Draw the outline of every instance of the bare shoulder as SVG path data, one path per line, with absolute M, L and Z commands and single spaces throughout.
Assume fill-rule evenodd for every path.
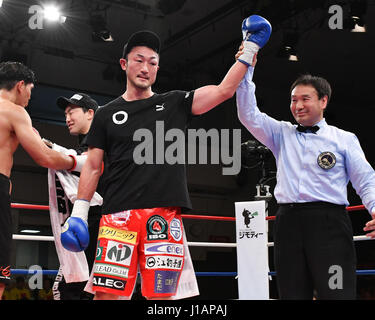
M 31 120 L 25 108 L 13 103 L 13 102 L 6 100 L 0 100 L 0 122 L 5 122 L 10 125 L 14 126 L 21 125 L 25 123 L 31 123 Z
M 11 102 L 6 100 L 0 99 L 0 159 L 2 160 L 0 164 L 0 172 L 8 176 L 10 176 L 11 169 L 13 164 L 13 154 L 18 146 L 19 142 L 16 132 L 18 126 L 22 126 L 22 123 L 28 124 L 27 116 L 28 117 L 27 112 L 21 107 Z

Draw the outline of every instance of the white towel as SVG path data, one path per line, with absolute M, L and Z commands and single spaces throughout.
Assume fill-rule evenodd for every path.
M 76 199 L 79 181 L 79 177 L 76 176 L 65 170 L 59 171 L 48 169 L 49 200 L 50 219 L 55 242 L 56 249 L 60 264 L 60 267 L 67 283 L 74 282 L 80 282 L 88 280 L 89 276 L 89 270 L 87 260 L 84 251 L 80 252 L 72 252 L 67 250 L 62 246 L 60 238 L 62 225 L 70 215 L 69 204 L 68 206 L 70 200 L 73 204 Z M 76 154 L 75 150 L 65 148 L 55 144 L 53 144 L 52 149 L 67 154 Z M 95 193 L 90 203 L 92 206 L 97 205 L 102 205 L 102 197 L 97 193 Z M 90 241 L 96 241 L 96 239 L 90 239 Z

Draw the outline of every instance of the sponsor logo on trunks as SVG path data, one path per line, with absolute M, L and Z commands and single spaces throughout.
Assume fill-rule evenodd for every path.
M 107 277 L 97 276 L 94 275 L 93 280 L 93 285 L 95 286 L 109 288 L 117 290 L 124 290 L 126 283 L 126 281 L 114 278 Z
M 110 215 L 111 219 L 115 224 L 120 226 L 121 228 L 124 224 L 125 225 L 128 223 L 131 216 L 131 210 L 125 210 L 127 211 L 123 211 L 116 213 Z
M 177 270 L 181 270 L 181 269 L 183 265 L 183 258 L 181 257 L 160 256 L 148 256 L 150 257 L 146 257 L 146 269 L 164 269 Z
M 97 244 L 96 255 L 96 259 L 94 260 L 100 261 L 102 258 L 103 250 L 104 250 L 102 242 L 104 240 L 98 240 Z
M 94 273 L 97 274 L 101 274 L 119 277 L 124 278 L 128 278 L 128 275 L 129 269 L 127 268 L 114 265 L 105 264 L 99 263 L 95 263 L 94 266 Z
M 152 241 L 153 240 L 161 240 L 168 239 L 168 225 L 166 220 L 162 217 L 158 215 L 154 215 L 149 218 L 147 222 L 146 229 L 147 227 L 147 239 Z
M 155 275 L 154 290 L 155 293 L 175 293 L 176 291 L 180 272 L 172 271 L 166 271 L 160 270 L 162 271 L 155 271 Z
M 137 239 L 137 232 L 135 232 L 124 230 L 117 229 L 105 226 L 102 226 L 101 228 L 100 226 L 98 238 L 103 238 L 116 240 L 133 244 L 135 244 Z
M 183 256 L 184 252 L 183 245 L 179 244 L 175 244 L 164 242 L 163 243 L 151 244 L 145 244 L 144 250 L 145 254 L 145 255 L 162 254 L 167 254 L 172 255 Z
M 0 266 L 0 278 L 3 279 L 10 279 L 11 271 L 10 266 L 3 267 L 5 266 Z
M 179 219 L 174 218 L 170 223 L 170 233 L 174 240 L 176 241 L 180 241 L 182 237 L 182 232 L 181 223 Z
M 320 153 L 317 160 L 319 166 L 323 169 L 328 170 L 334 167 L 336 163 L 336 158 L 334 154 L 331 152 L 328 151 Z
M 134 246 L 109 240 L 107 244 L 107 248 L 105 257 L 105 261 L 129 266 L 130 264 L 133 252 Z

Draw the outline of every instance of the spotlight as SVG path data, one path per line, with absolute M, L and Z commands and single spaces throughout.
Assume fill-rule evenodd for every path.
M 294 62 L 298 61 L 297 51 L 296 49 L 299 39 L 298 33 L 294 32 L 286 32 L 284 35 L 283 43 L 277 55 L 281 58 L 287 59 L 290 61 L 294 61 Z
M 111 42 L 115 41 L 111 34 L 106 25 L 106 21 L 102 15 L 92 15 L 90 19 L 90 22 L 93 30 L 92 35 L 92 37 L 93 41 L 98 41 Z
M 29 233 L 33 234 L 40 233 L 40 230 L 28 229 L 24 229 L 19 232 L 24 233 Z
M 95 42 L 96 41 L 113 42 L 114 40 L 114 39 L 111 34 L 108 30 L 100 30 L 102 31 L 97 31 L 92 33 L 92 38 Z
M 53 5 L 45 5 L 43 11 L 44 19 L 51 22 L 58 22 L 63 23 L 66 21 L 66 17 L 61 15 L 59 8 Z
M 0 8 L 1 8 L 3 4 L 3 0 L 0 0 Z
M 350 3 L 350 17 L 347 24 L 351 32 L 366 32 L 366 29 L 364 17 L 367 11 L 367 1 L 365 0 L 352 0 Z
M 366 27 L 364 21 L 359 17 L 353 16 L 352 18 L 351 16 L 353 26 L 351 28 L 351 32 L 366 32 Z
M 52 5 L 48 5 L 44 7 L 44 18 L 50 21 L 58 21 L 60 16 L 60 13 L 58 8 Z
M 287 45 L 283 45 L 280 49 L 278 53 L 278 56 L 281 58 L 285 58 L 289 60 L 290 61 L 298 61 L 298 58 L 296 50 L 292 47 Z

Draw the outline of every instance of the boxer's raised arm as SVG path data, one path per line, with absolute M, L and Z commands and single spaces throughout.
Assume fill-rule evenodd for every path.
M 241 81 L 245 74 L 247 69 L 246 65 L 240 62 L 236 62 L 231 68 L 226 75 L 223 80 L 219 85 L 211 85 L 205 86 L 195 90 L 192 107 L 192 113 L 196 115 L 202 114 L 210 110 L 221 103 L 232 97 L 236 91 L 236 89 Z
M 242 24 L 243 42 L 243 48 L 241 54 L 235 57 L 238 59 L 228 72 L 220 84 L 216 86 L 214 85 L 205 86 L 195 90 L 192 107 L 192 114 L 196 115 L 203 114 L 233 96 L 239 84 L 243 78 L 247 70 L 247 67 L 256 63 L 256 57 L 258 50 L 266 44 L 271 34 L 272 29 L 270 23 L 262 17 L 256 15 L 252 15 L 244 20 Z

